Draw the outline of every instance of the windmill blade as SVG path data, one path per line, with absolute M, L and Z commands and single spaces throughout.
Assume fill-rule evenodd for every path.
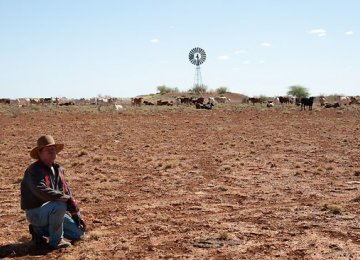
M 197 66 L 205 62 L 206 58 L 206 54 L 204 50 L 198 47 L 194 47 L 189 53 L 189 61 L 193 64 Z

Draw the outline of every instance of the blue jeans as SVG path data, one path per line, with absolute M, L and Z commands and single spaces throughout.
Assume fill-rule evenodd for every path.
M 26 216 L 31 225 L 32 224 L 37 235 L 49 237 L 49 246 L 56 246 L 63 237 L 73 241 L 78 239 L 84 235 L 84 231 L 76 225 L 74 221 L 66 212 L 67 206 L 65 202 L 57 201 L 45 202 L 42 206 L 37 208 L 26 210 Z

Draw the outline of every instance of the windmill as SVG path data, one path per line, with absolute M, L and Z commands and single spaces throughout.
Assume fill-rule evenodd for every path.
M 194 87 L 196 87 L 203 86 L 201 72 L 200 65 L 205 62 L 206 58 L 206 54 L 204 50 L 198 47 L 196 47 L 192 49 L 189 54 L 189 61 L 196 66 L 194 80 Z

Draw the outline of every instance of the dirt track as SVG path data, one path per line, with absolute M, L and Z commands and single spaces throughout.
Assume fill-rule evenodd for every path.
M 82 111 L 70 108 L 59 111 L 20 112 L 0 114 L 0 198 L 2 205 L 0 216 L 0 257 L 32 258 L 34 254 L 42 254 L 31 246 L 25 217 L 19 206 L 19 186 L 24 170 L 31 161 L 28 153 L 41 134 L 52 134 L 58 142 L 65 142 L 65 149 L 58 157 L 58 162 L 64 166 L 66 175 L 75 196 L 80 202 L 89 227 L 85 241 L 63 251 L 56 251 L 39 258 L 60 257 L 67 259 L 104 259 L 115 258 L 144 259 L 172 258 L 221 259 L 360 259 L 360 109 L 300 111 L 296 109 L 280 108 L 268 109 L 247 108 L 216 109 L 212 111 L 200 111 L 188 108 L 143 109 L 114 112 Z

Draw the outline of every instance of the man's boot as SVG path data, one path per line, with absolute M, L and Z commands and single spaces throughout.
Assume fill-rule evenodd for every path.
M 47 241 L 46 238 L 36 232 L 34 226 L 31 224 L 29 224 L 29 231 L 32 236 L 32 237 L 31 241 L 32 240 L 36 246 L 43 246 L 47 245 Z

